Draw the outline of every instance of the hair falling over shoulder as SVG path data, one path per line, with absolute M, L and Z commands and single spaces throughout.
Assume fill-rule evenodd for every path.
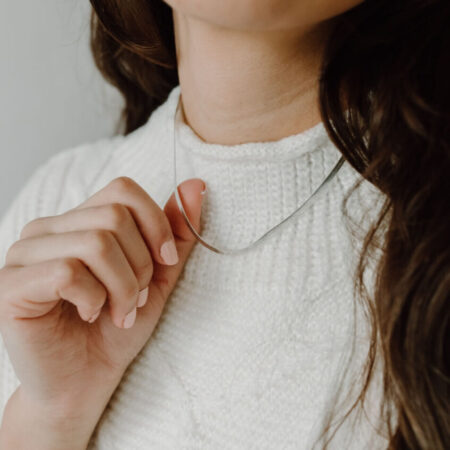
M 386 195 L 378 216 L 365 236 L 355 276 L 355 291 L 369 313 L 371 328 L 371 344 L 365 367 L 363 388 L 350 410 L 363 403 L 374 375 L 375 359 L 381 356 L 383 371 L 383 389 L 382 416 L 389 432 L 389 449 L 422 449 L 445 450 L 450 448 L 450 365 L 449 361 L 450 233 L 450 3 L 446 0 L 367 0 L 337 18 L 325 50 L 320 79 L 320 108 L 323 122 L 331 139 L 354 169 Z M 170 7 L 160 0 L 90 0 L 93 7 L 91 44 L 96 64 L 107 80 L 119 89 L 125 100 L 123 115 L 126 135 L 142 125 L 178 83 L 172 14 Z M 377 262 L 374 293 L 369 295 L 363 280 L 368 260 L 376 247 L 383 253 Z M 345 200 L 359 187 L 357 183 Z M 382 245 L 378 238 L 382 232 Z

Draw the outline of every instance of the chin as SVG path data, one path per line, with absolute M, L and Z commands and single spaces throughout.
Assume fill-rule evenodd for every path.
M 277 30 L 308 27 L 334 17 L 360 4 L 364 0 L 163 0 L 178 13 L 218 26 L 235 29 L 248 30 Z

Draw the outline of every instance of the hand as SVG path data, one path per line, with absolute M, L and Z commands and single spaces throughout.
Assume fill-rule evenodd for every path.
M 129 178 L 119 177 L 77 207 L 61 215 L 35 219 L 23 228 L 19 240 L 12 245 L 7 253 L 5 266 L 0 270 L 0 331 L 15 371 L 21 383 L 22 396 L 35 405 L 46 405 L 62 417 L 69 414 L 87 417 L 94 427 L 125 370 L 152 334 L 168 298 L 196 241 L 179 210 L 173 193 L 163 211 L 141 187 Z M 201 193 L 205 184 L 197 178 L 182 182 L 179 188 L 186 212 L 193 225 L 200 231 Z M 172 258 L 168 265 L 159 253 L 165 242 L 175 242 L 178 257 L 173 253 L 162 253 Z M 135 307 L 139 305 L 137 316 Z

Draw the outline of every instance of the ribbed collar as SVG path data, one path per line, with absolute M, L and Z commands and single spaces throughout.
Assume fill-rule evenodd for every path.
M 207 183 L 207 194 L 204 200 L 202 217 L 203 223 L 203 237 L 210 240 L 212 245 L 233 247 L 242 247 L 255 240 L 290 214 L 311 195 L 332 169 L 341 155 L 329 138 L 322 123 L 300 133 L 283 138 L 277 141 L 253 142 L 235 145 L 225 145 L 206 143 L 179 117 L 176 125 L 177 135 L 177 179 L 178 183 L 188 178 L 199 177 Z M 168 135 L 171 170 L 169 178 L 173 178 L 173 137 L 175 112 L 180 93 L 180 86 L 176 86 L 170 94 L 164 107 L 166 111 L 165 131 Z M 302 218 L 291 218 L 293 224 Z
M 292 159 L 316 150 L 329 143 L 329 139 L 322 122 L 311 128 L 297 134 L 288 136 L 276 141 L 270 141 L 252 142 L 234 145 L 225 145 L 208 143 L 201 139 L 181 118 L 180 114 L 176 124 L 179 144 L 188 149 L 192 153 L 203 156 L 220 160 L 241 160 L 268 161 L 280 161 Z M 176 108 L 180 94 L 180 87 L 179 85 L 172 90 L 167 100 L 167 109 L 171 117 L 174 117 Z M 171 122 L 167 122 L 168 132 L 173 133 L 174 124 Z

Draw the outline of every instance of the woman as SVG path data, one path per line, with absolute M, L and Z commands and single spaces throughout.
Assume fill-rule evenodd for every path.
M 92 45 L 99 69 L 125 95 L 125 134 L 60 153 L 37 170 L 4 216 L 0 233 L 5 264 L 0 273 L 0 328 L 3 340 L 1 369 L 3 418 L 0 434 L 2 448 L 194 449 L 363 448 L 449 448 L 448 379 L 444 345 L 448 329 L 449 217 L 446 193 L 449 189 L 450 96 L 448 60 L 450 5 L 443 1 L 342 0 L 302 1 L 227 1 L 135 0 L 126 2 L 94 0 Z M 174 193 L 174 144 L 188 156 L 195 176 L 179 185 L 179 199 Z M 247 250 L 227 255 L 196 244 L 195 231 L 213 247 Z M 346 159 L 319 196 L 312 196 L 342 156 Z M 292 216 L 283 227 L 276 226 L 309 199 L 302 216 Z M 274 228 L 256 247 L 249 245 Z

